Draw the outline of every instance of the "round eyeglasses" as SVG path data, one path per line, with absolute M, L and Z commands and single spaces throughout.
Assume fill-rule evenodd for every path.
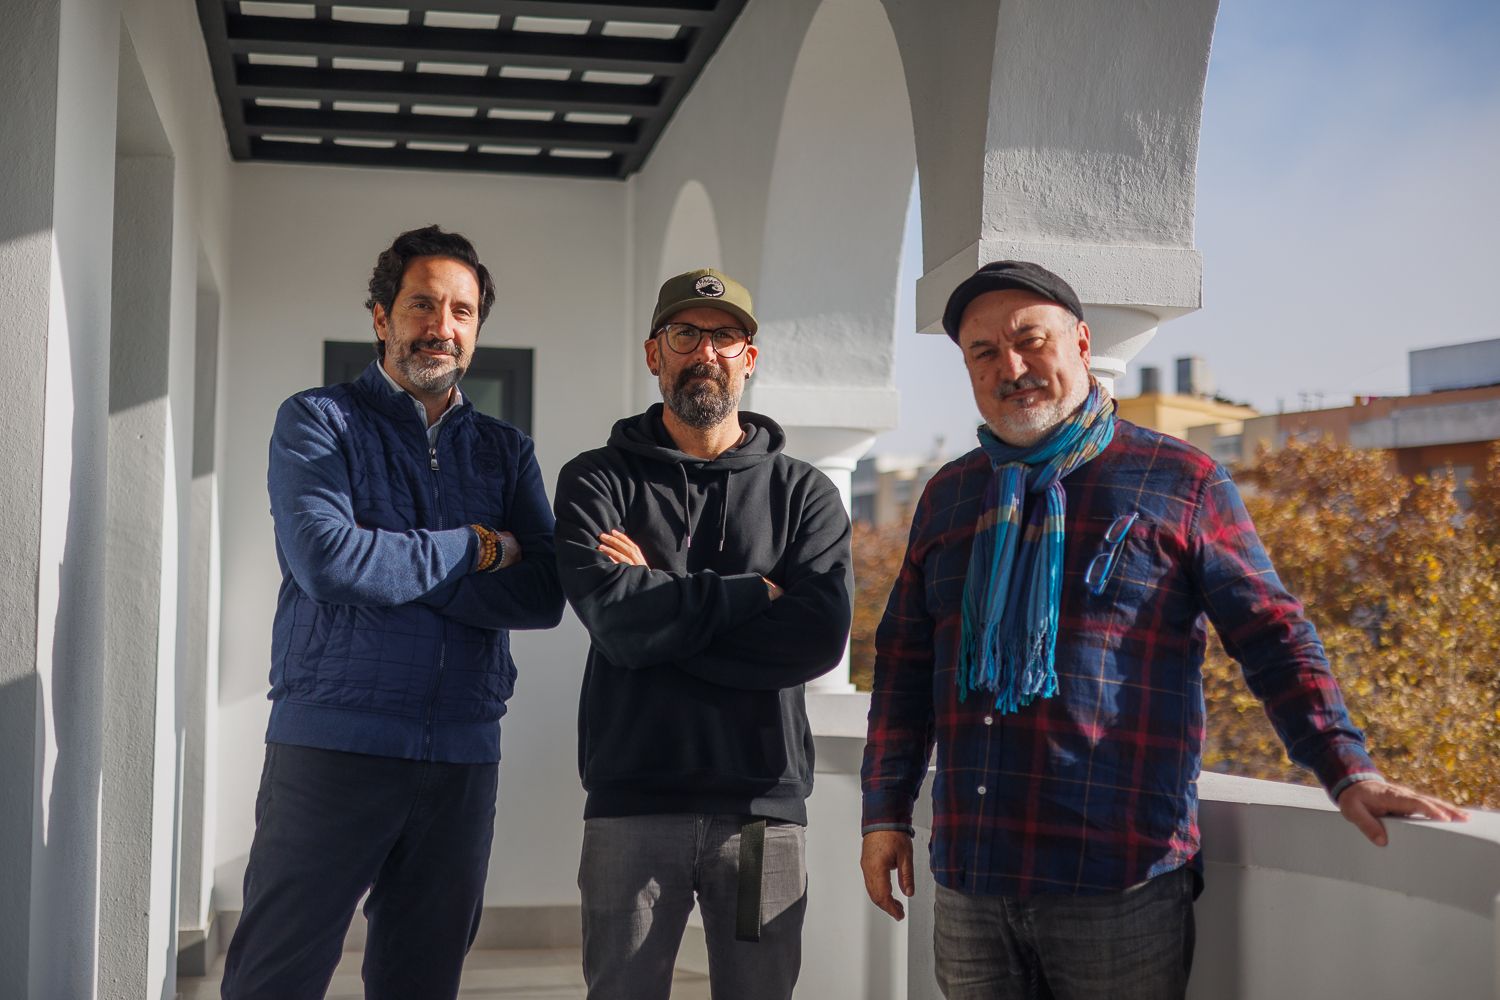
M 750 341 L 751 335 L 744 329 L 736 327 L 722 327 L 709 330 L 687 323 L 668 323 L 656 332 L 664 334 L 668 347 L 675 353 L 683 355 L 692 354 L 698 349 L 705 335 L 709 336 L 712 347 L 718 356 L 725 359 L 731 359 L 740 355 Z

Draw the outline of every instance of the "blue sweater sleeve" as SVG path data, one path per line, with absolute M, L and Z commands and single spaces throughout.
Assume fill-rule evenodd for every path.
M 355 521 L 348 461 L 341 446 L 344 429 L 340 415 L 304 396 L 294 396 L 280 406 L 271 442 L 268 477 L 271 508 L 278 546 L 296 584 L 315 601 L 347 605 L 386 607 L 410 603 L 459 581 L 474 564 L 477 539 L 468 526 L 444 530 L 417 529 L 398 532 L 360 527 Z

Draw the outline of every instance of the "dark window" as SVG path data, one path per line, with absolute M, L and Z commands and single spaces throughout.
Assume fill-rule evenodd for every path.
M 532 349 L 480 347 L 475 349 L 473 361 L 459 387 L 464 395 L 479 411 L 506 421 L 530 436 L 532 421 L 532 397 L 533 353 Z M 326 341 L 324 347 L 324 385 L 354 381 L 375 356 L 371 342 L 342 342 Z

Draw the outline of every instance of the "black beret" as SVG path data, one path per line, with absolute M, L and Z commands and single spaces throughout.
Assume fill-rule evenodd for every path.
M 1007 260 L 985 264 L 956 287 L 949 298 L 942 317 L 943 328 L 956 344 L 959 339 L 959 328 L 964 312 L 973 299 L 987 292 L 1014 289 L 1031 292 L 1064 307 L 1079 319 L 1083 319 L 1082 306 L 1075 291 L 1064 279 L 1036 263 Z

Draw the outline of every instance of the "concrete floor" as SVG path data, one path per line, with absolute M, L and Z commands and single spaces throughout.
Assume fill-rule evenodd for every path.
M 583 1000 L 585 993 L 579 951 L 575 948 L 537 950 L 475 950 L 470 953 L 465 965 L 460 991 L 461 1000 Z M 362 1000 L 364 994 L 360 971 L 362 952 L 346 952 L 326 995 L 327 1000 Z M 222 955 L 216 965 L 215 974 L 204 978 L 185 978 L 178 981 L 179 996 L 184 1000 L 218 1000 L 223 961 Z M 707 976 L 678 970 L 674 978 L 672 1000 L 710 1000 Z

